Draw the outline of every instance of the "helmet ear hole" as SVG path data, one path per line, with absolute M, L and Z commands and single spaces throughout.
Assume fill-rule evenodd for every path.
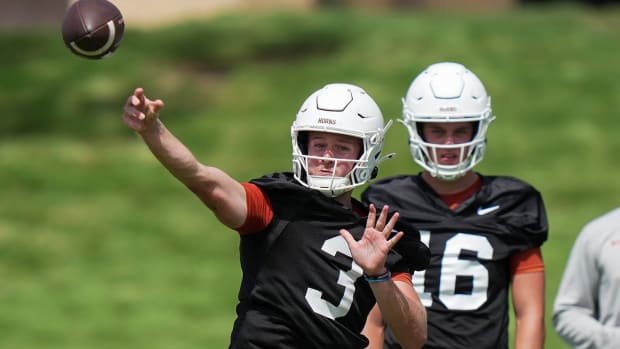
M 372 175 L 367 171 L 361 171 L 357 170 L 359 171 L 355 171 L 353 175 L 354 175 L 355 181 L 359 183 L 363 183 L 367 181 L 372 178 Z
M 379 171 L 378 167 L 374 167 L 371 174 L 370 179 L 372 179 L 376 178 L 378 174 L 378 169 Z

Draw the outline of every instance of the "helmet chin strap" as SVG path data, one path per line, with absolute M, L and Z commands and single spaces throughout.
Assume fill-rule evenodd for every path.
M 335 197 L 339 196 L 344 193 L 352 190 L 351 185 L 351 181 L 349 176 L 344 177 L 326 176 L 315 176 L 307 175 L 307 181 L 309 186 L 319 191 L 323 194 L 328 197 Z
M 446 174 L 441 172 L 443 171 L 436 169 L 433 171 L 429 171 L 430 175 L 435 178 L 437 178 L 444 181 L 453 181 L 458 179 L 462 177 L 466 174 L 466 172 L 462 172 L 451 174 Z

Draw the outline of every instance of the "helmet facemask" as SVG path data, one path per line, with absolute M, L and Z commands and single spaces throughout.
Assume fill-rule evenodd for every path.
M 391 120 L 384 129 L 366 137 L 360 137 L 362 147 L 360 156 L 356 159 L 349 159 L 315 156 L 308 155 L 307 148 L 307 131 L 293 131 L 293 169 L 294 177 L 302 184 L 307 187 L 320 191 L 327 196 L 332 197 L 336 197 L 357 187 L 365 184 L 376 177 L 379 163 L 391 155 L 380 159 L 380 153 L 383 141 L 383 137 L 384 133 L 391 124 Z M 331 175 L 309 175 L 310 166 L 309 162 L 313 160 L 329 162 L 333 163 L 331 167 L 332 171 Z M 336 174 L 338 166 L 343 163 L 349 163 L 353 164 L 352 169 L 345 175 L 341 177 Z

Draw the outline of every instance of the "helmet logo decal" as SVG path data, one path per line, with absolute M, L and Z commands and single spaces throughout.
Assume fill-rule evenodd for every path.
M 448 106 L 450 107 L 441 107 L 439 108 L 440 112 L 455 112 L 457 111 L 457 107 L 453 106 Z
M 319 124 L 323 124 L 336 125 L 336 120 L 334 119 L 326 118 L 322 117 L 317 119 Z

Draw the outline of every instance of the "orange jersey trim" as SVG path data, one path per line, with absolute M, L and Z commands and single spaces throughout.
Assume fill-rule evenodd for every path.
M 268 197 L 261 191 L 259 187 L 251 183 L 243 182 L 242 185 L 246 192 L 246 199 L 247 213 L 245 221 L 241 227 L 237 228 L 238 233 L 242 235 L 257 233 L 265 229 L 269 224 L 273 218 L 274 213 Z
M 542 255 L 540 248 L 537 247 L 516 253 L 510 257 L 510 268 L 513 275 L 521 273 L 539 272 L 543 272 L 545 270 Z
M 390 278 L 394 281 L 398 281 L 403 282 L 409 285 L 409 286 L 413 286 L 411 273 L 410 274 L 406 272 L 396 272 L 392 274 L 392 278 Z
M 449 206 L 450 210 L 454 210 L 464 201 L 469 197 L 480 190 L 482 186 L 482 179 L 478 176 L 476 181 L 468 188 L 461 192 L 450 194 L 440 195 L 441 199 Z

